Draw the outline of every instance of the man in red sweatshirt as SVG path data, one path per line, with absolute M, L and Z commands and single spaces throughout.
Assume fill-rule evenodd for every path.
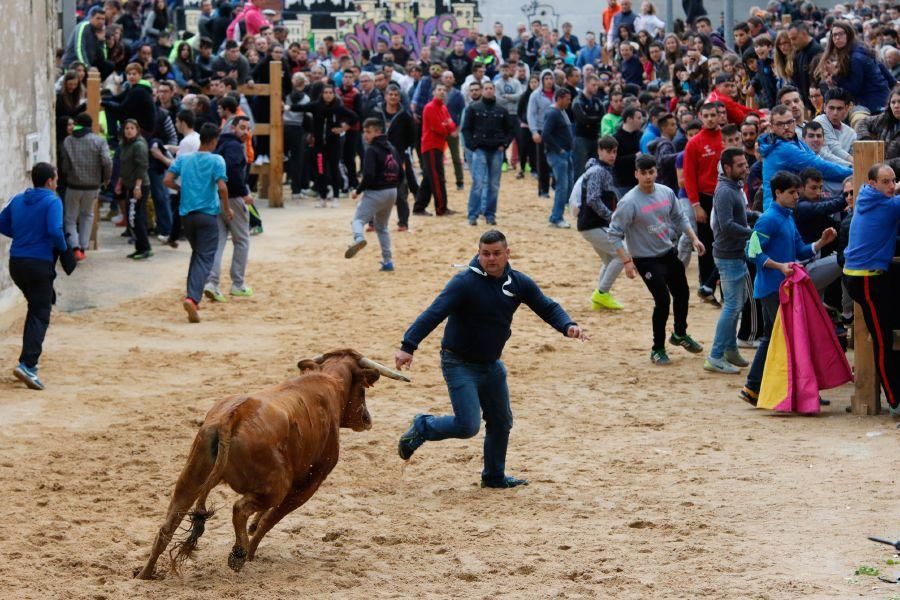
M 719 123 L 717 106 L 712 103 L 705 103 L 700 110 L 700 117 L 703 127 L 700 132 L 690 139 L 685 148 L 683 174 L 685 191 L 694 211 L 697 223 L 697 235 L 706 248 L 712 247 L 713 235 L 710 223 L 713 195 L 718 181 L 718 165 L 724 146 Z M 698 257 L 700 288 L 697 294 L 705 301 L 715 303 L 714 293 L 718 276 L 712 256 L 709 252 Z
M 734 100 L 736 89 L 736 85 L 732 76 L 722 73 L 716 77 L 714 90 L 710 93 L 706 100 L 707 103 L 718 102 L 724 104 L 727 114 L 729 123 L 736 125 L 741 125 L 746 117 L 751 114 L 759 114 L 758 112 L 741 104 Z
M 426 210 L 433 194 L 435 203 L 435 213 L 440 216 L 456 213 L 447 207 L 447 197 L 443 161 L 443 153 L 448 137 L 458 135 L 457 127 L 444 104 L 447 89 L 444 84 L 440 83 L 433 88 L 433 99 L 424 107 L 422 118 L 421 160 L 422 164 L 423 178 L 419 188 L 413 210 L 414 215 L 431 215 Z

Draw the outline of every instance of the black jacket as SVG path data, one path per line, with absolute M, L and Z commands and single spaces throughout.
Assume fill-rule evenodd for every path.
M 313 117 L 312 131 L 316 148 L 322 150 L 327 143 L 339 143 L 339 135 L 332 133 L 331 129 L 340 126 L 343 122 L 353 126 L 359 121 L 358 116 L 352 111 L 345 108 L 340 98 L 335 98 L 329 105 L 320 100 L 307 104 L 291 106 L 291 111 L 310 113 Z
M 361 181 L 357 187 L 357 193 L 366 190 L 381 190 L 397 188 L 403 179 L 403 168 L 400 154 L 389 141 L 387 135 L 383 134 L 373 139 L 367 147 L 363 160 Z
M 824 230 L 830 227 L 838 228 L 841 223 L 831 215 L 842 211 L 848 206 L 846 201 L 842 196 L 836 199 L 811 201 L 801 196 L 798 200 L 794 213 L 794 219 L 798 232 L 805 243 L 812 243 L 818 240 Z M 830 244 L 822 255 L 830 254 L 834 247 Z
M 229 197 L 243 197 L 251 193 L 246 182 L 248 172 L 244 144 L 232 133 L 225 133 L 220 135 L 215 153 L 223 157 L 226 164 L 227 188 Z
M 143 133 L 149 133 L 154 131 L 156 127 L 157 107 L 154 101 L 152 90 L 148 81 L 142 79 L 138 84 L 131 87 L 118 96 L 102 101 L 101 105 L 117 119 L 121 121 L 130 118 L 136 119 Z
M 382 121 L 385 133 L 392 146 L 401 154 L 415 145 L 416 139 L 415 123 L 409 111 L 400 106 L 398 112 L 391 115 L 387 113 L 385 105 L 382 103 L 375 107 L 371 113 L 371 117 L 376 118 Z
M 640 151 L 640 139 L 643 131 L 639 130 L 630 133 L 619 127 L 613 136 L 619 143 L 617 157 L 613 169 L 614 173 L 615 185 L 622 187 L 633 187 L 637 185 L 637 181 L 635 175 L 635 162 L 636 156 Z
M 449 68 L 453 72 L 455 79 L 455 87 L 460 88 L 462 84 L 471 71 L 472 61 L 465 53 L 461 56 L 451 52 L 447 57 L 446 62 Z
M 795 51 L 793 61 L 793 75 L 794 83 L 798 90 L 807 108 L 812 109 L 811 103 L 809 99 L 810 73 L 812 70 L 813 62 L 816 57 L 824 52 L 822 47 L 817 40 L 811 38 L 809 43 L 802 51 Z
M 462 128 L 466 147 L 472 151 L 479 149 L 495 149 L 508 146 L 514 138 L 518 128 L 515 118 L 504 108 L 498 105 L 495 100 L 482 99 L 471 104 L 467 107 Z
M 577 137 L 585 138 L 596 141 L 599 136 L 601 121 L 605 113 L 602 101 L 596 94 L 589 99 L 584 93 L 580 93 L 576 98 L 572 104 L 572 109 L 575 125 L 575 133 Z

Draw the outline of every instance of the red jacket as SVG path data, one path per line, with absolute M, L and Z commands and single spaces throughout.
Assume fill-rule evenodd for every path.
M 759 114 L 758 112 L 739 103 L 729 96 L 721 95 L 714 89 L 709 95 L 706 102 L 721 102 L 725 105 L 729 123 L 737 125 L 740 125 L 749 114 Z
M 721 130 L 710 131 L 704 128 L 689 141 L 685 148 L 683 172 L 685 192 L 692 205 L 699 203 L 699 194 L 713 195 L 717 184 L 718 176 L 718 164 L 724 148 Z
M 457 129 L 457 125 L 453 121 L 445 105 L 441 100 L 434 98 L 424 106 L 422 118 L 422 129 L 421 152 L 432 150 L 438 150 L 443 151 L 446 143 L 446 138 Z

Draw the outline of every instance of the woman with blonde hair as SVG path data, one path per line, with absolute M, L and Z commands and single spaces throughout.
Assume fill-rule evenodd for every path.
M 825 50 L 816 71 L 817 78 L 833 86 L 838 86 L 849 92 L 854 98 L 856 107 L 866 113 L 873 114 L 880 113 L 886 105 L 889 92 L 895 81 L 885 66 L 880 63 L 872 50 L 856 40 L 856 31 L 848 21 L 839 20 L 834 22 L 827 41 Z
M 794 59 L 794 49 L 788 34 L 787 30 L 781 30 L 776 37 L 774 47 L 774 71 L 779 80 L 778 85 L 779 88 L 787 85 L 794 85 L 793 71 Z

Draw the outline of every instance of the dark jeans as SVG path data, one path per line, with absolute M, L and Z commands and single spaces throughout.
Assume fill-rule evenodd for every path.
M 665 349 L 666 329 L 670 311 L 670 294 L 674 312 L 674 332 L 678 335 L 685 335 L 687 331 L 687 319 L 690 294 L 683 263 L 678 259 L 677 252 L 673 249 L 662 256 L 646 258 L 633 257 L 635 266 L 654 299 L 654 309 L 652 314 L 653 350 Z
M 532 171 L 537 173 L 536 154 L 535 156 L 536 146 L 533 140 L 531 131 L 526 127 L 520 127 L 517 132 L 517 139 L 519 162 L 519 170 L 524 173 L 526 162 L 530 165 Z
M 146 205 L 148 197 L 150 193 L 150 187 L 145 185 L 141 189 L 141 199 L 135 199 L 132 193 L 128 200 L 128 224 L 135 240 L 135 251 L 140 252 L 145 252 L 151 249 L 149 241 L 147 225 L 147 210 Z
M 187 280 L 187 291 L 186 296 L 199 304 L 203 295 L 203 289 L 213 265 L 217 249 L 219 232 L 217 216 L 195 212 L 182 216 L 182 225 L 184 234 L 190 245 L 192 250 Z
M 699 204 L 704 209 L 707 218 L 705 223 L 697 222 L 697 234 L 706 249 L 705 254 L 698 257 L 699 279 L 700 285 L 704 285 L 714 290 L 715 284 L 718 279 L 717 273 L 713 277 L 713 272 L 715 269 L 715 262 L 712 254 L 713 234 L 711 227 L 712 203 L 713 196 L 699 193 Z
M 287 176 L 290 181 L 291 189 L 292 194 L 298 194 L 305 189 L 303 185 L 304 158 L 306 145 L 305 140 L 305 133 L 302 127 L 292 126 L 285 126 L 284 144 L 288 159 L 286 163 L 286 169 Z
M 158 174 L 152 167 L 148 173 L 149 177 L 150 193 L 153 199 L 156 219 L 155 228 L 157 234 L 166 236 L 170 235 L 172 224 L 172 213 L 169 190 L 163 184 L 164 172 Z M 144 198 L 146 201 L 146 193 L 143 193 Z
M 504 364 L 499 360 L 489 363 L 473 363 L 445 350 L 441 352 L 442 373 L 447 384 L 454 416 L 418 415 L 414 422 L 417 431 L 428 441 L 436 441 L 451 438 L 472 438 L 478 433 L 482 416 L 485 422 L 484 459 L 482 479 L 491 483 L 503 482 L 505 475 L 505 461 L 510 431 L 513 423 Z
M 415 213 L 424 211 L 434 195 L 435 210 L 436 214 L 441 215 L 447 210 L 447 198 L 443 159 L 443 152 L 439 150 L 429 150 L 421 154 L 423 176 L 413 209 Z
M 182 230 L 180 212 L 180 193 L 171 193 L 170 195 L 172 215 L 172 225 L 169 236 L 169 242 L 177 242 L 180 238 L 182 234 Z
M 759 347 L 758 347 L 747 376 L 746 387 L 757 393 L 760 391 L 767 351 L 772 330 L 779 306 L 779 294 L 777 291 L 773 293 L 757 300 L 762 306 L 763 310 L 763 331 L 759 341 Z
M 358 183 L 357 174 L 356 158 L 358 153 L 358 147 L 361 142 L 360 131 L 348 131 L 344 133 L 342 152 L 342 161 L 346 169 L 349 185 L 351 189 L 356 188 Z
M 867 328 L 871 336 L 876 370 L 887 400 L 892 409 L 896 409 L 900 404 L 900 351 L 893 350 L 893 330 L 899 323 L 896 306 L 898 299 L 897 292 L 900 287 L 895 280 L 900 279 L 900 268 L 885 274 L 874 276 L 847 276 L 843 278 L 851 298 L 861 306 Z
M 321 199 L 326 199 L 328 194 L 328 188 L 330 184 L 334 198 L 338 198 L 342 187 L 342 180 L 339 167 L 340 163 L 341 147 L 339 141 L 329 140 L 324 147 L 315 149 L 316 188 Z
M 546 155 L 543 142 L 535 144 L 535 154 L 537 162 L 538 184 L 538 194 L 549 194 L 550 184 L 550 178 L 551 170 Z
M 397 211 L 398 222 L 398 226 L 402 226 L 407 227 L 410 213 L 410 209 L 408 201 L 409 187 L 405 178 L 398 187 L 396 202 L 395 203 Z
M 24 295 L 28 306 L 24 327 L 22 348 L 19 358 L 20 362 L 30 369 L 37 367 L 42 351 L 42 346 L 50 321 L 51 310 L 54 298 L 53 283 L 55 277 L 54 264 L 48 261 L 28 258 L 9 258 L 9 270 L 12 280 Z
M 586 163 L 589 159 L 597 157 L 597 138 L 576 137 L 574 138 L 573 157 L 573 182 L 577 180 L 584 172 Z

